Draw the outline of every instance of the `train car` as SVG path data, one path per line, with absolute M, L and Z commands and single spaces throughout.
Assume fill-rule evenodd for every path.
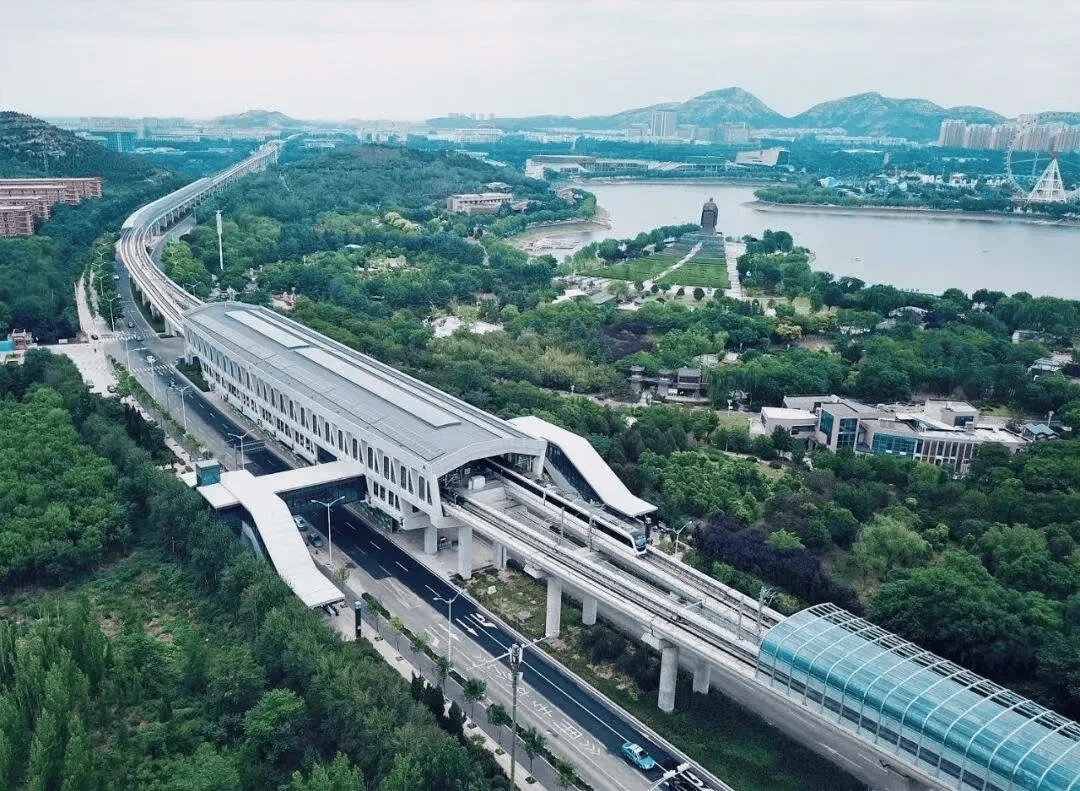
M 488 459 L 485 463 L 492 474 L 496 475 L 526 490 L 542 500 L 564 510 L 568 514 L 587 524 L 591 522 L 596 530 L 600 531 L 630 548 L 639 556 L 647 553 L 648 526 L 640 520 L 633 520 L 617 517 L 602 507 L 593 509 L 579 502 L 575 502 L 566 497 L 553 488 L 533 480 L 521 473 L 512 466 L 493 459 Z

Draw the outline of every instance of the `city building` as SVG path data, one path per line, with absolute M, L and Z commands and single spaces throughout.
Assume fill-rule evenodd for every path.
M 786 164 L 790 155 L 787 149 L 775 147 L 766 149 L 749 151 L 741 151 L 736 153 L 735 160 L 735 165 L 773 167 Z
M 83 198 L 99 198 L 102 194 L 102 182 L 99 176 L 89 178 L 42 178 L 20 179 L 0 179 L 0 198 L 48 198 L 54 203 L 78 204 Z
M 0 205 L 0 237 L 28 236 L 34 234 L 33 219 L 33 213 L 31 209 L 25 206 L 14 204 L 9 205 Z
M 651 134 L 653 138 L 665 138 L 674 137 L 676 133 L 677 123 L 677 112 L 671 111 L 653 110 L 651 118 Z
M 487 192 L 489 193 L 461 194 L 450 196 L 446 199 L 446 209 L 452 213 L 463 213 L 468 215 L 497 213 L 505 205 L 510 204 L 513 199 L 513 194 L 504 192 Z
M 919 405 L 901 404 L 869 406 L 853 400 L 830 395 L 784 397 L 784 411 L 771 410 L 767 418 L 763 408 L 761 422 L 769 432 L 779 425 L 789 429 L 793 435 L 806 438 L 810 447 L 821 447 L 833 452 L 847 447 L 856 453 L 899 456 L 952 468 L 957 474 L 965 474 L 979 446 L 988 442 L 998 442 L 1015 454 L 1031 440 L 993 425 L 978 425 L 979 411 L 966 402 L 950 400 L 931 400 Z M 807 412 L 815 419 L 811 430 Z
M 745 122 L 728 124 L 722 127 L 722 139 L 724 143 L 731 144 L 747 144 L 750 140 L 750 130 L 748 126 Z
M 942 120 L 939 131 L 938 145 L 942 147 L 963 147 L 964 143 L 964 136 L 966 128 L 966 122 L 959 119 Z

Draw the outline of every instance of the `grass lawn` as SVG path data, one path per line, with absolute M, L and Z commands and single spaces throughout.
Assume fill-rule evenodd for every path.
M 641 694 L 632 682 L 609 667 L 591 665 L 576 639 L 583 629 L 580 606 L 564 597 L 561 638 L 537 645 L 656 731 L 734 787 L 767 791 L 809 791 L 813 789 L 853 791 L 863 786 L 826 760 L 793 741 L 752 712 L 714 690 L 707 695 L 693 693 L 690 674 L 679 672 L 674 713 L 666 715 L 656 707 L 656 690 Z M 534 638 L 544 631 L 546 584 L 510 569 L 503 580 L 493 572 L 476 575 L 466 584 L 472 595 L 526 635 Z
M 636 259 L 590 270 L 583 273 L 587 276 L 629 281 L 633 282 L 649 280 L 672 265 L 673 261 L 651 256 L 652 257 Z
M 700 261 L 695 258 L 687 262 L 677 269 L 662 278 L 659 282 L 664 285 L 674 285 L 698 287 L 730 288 L 730 282 L 728 277 L 726 263 L 718 262 L 706 262 Z

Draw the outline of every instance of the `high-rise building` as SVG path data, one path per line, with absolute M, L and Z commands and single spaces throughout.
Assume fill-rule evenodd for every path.
M 654 110 L 652 114 L 651 123 L 651 133 L 654 138 L 663 138 L 674 137 L 676 132 L 677 114 L 673 111 Z
M 725 143 L 732 144 L 744 144 L 749 142 L 750 132 L 748 125 L 744 122 L 727 124 L 722 129 L 722 139 Z
M 966 128 L 966 122 L 960 119 L 947 119 L 942 122 L 940 127 L 938 145 L 942 147 L 963 147 Z
M 986 149 L 990 148 L 990 140 L 993 127 L 989 124 L 971 124 L 966 126 L 964 136 L 963 147 L 973 149 Z
M 996 150 L 1006 150 L 1012 145 L 1017 133 L 1017 124 L 1011 122 L 1007 122 L 994 126 L 991 132 L 990 148 Z

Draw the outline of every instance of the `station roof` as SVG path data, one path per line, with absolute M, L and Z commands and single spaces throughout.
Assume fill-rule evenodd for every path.
M 511 451 L 536 456 L 544 454 L 543 443 L 503 420 L 265 308 L 241 303 L 226 302 L 206 304 L 185 313 L 185 323 L 212 342 L 223 353 L 237 361 L 243 360 L 264 379 L 307 397 L 326 413 L 337 417 L 339 425 L 351 423 L 387 437 L 390 441 L 435 468 L 447 458 L 486 444 L 495 452 Z
M 533 436 L 558 446 L 606 505 L 629 517 L 635 517 L 656 511 L 656 506 L 633 495 L 615 474 L 586 439 L 576 434 L 535 416 L 526 416 L 510 419 L 510 423 Z
M 240 503 L 255 521 L 255 526 L 278 574 L 308 607 L 317 607 L 344 599 L 342 592 L 318 569 L 309 553 L 286 505 L 264 481 L 272 476 L 257 478 L 245 469 L 222 473 L 220 483 L 198 488 L 199 492 L 216 508 Z
M 1080 725 L 829 603 L 805 609 L 781 622 L 764 635 L 759 653 L 758 674 L 774 678 L 773 686 L 783 686 L 785 677 L 797 682 L 801 689 L 788 682 L 789 693 L 805 701 L 808 688 L 832 700 L 832 705 L 822 704 L 835 718 L 838 705 L 842 725 L 928 770 L 955 788 L 971 788 L 972 773 L 980 774 L 989 787 L 1055 791 L 1080 788 Z M 927 754 L 942 762 L 927 767 Z M 910 748 L 917 745 L 918 758 L 910 758 Z

